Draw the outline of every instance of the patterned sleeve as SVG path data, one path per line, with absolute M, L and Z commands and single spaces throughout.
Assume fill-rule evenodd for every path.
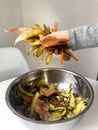
M 73 28 L 68 30 L 69 32 L 69 36 L 72 50 L 77 50 L 81 49 L 94 47 L 98 47 L 98 24 L 94 24 L 86 26 L 82 26 L 75 28 Z

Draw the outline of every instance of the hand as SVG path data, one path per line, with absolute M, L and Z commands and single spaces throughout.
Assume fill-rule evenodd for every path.
M 69 33 L 66 29 L 65 31 L 60 31 L 54 32 L 46 36 L 40 38 L 42 39 L 40 39 L 42 43 L 41 45 L 43 49 L 44 48 L 55 46 L 54 48 L 54 52 L 53 53 L 57 54 L 55 55 L 60 55 L 60 63 L 62 64 L 65 59 L 66 61 L 70 60 L 70 57 L 74 59 L 76 61 L 79 59 L 69 50 L 71 49 L 69 37 Z M 59 47 L 61 47 L 60 49 L 59 51 Z M 59 45 L 61 46 L 58 46 Z
M 42 43 L 42 47 L 45 48 L 43 47 L 48 47 L 55 46 L 60 44 L 64 44 L 68 46 L 70 46 L 69 38 L 69 34 L 67 30 L 63 31 L 60 31 L 54 32 L 46 36 L 40 38 L 40 39 Z

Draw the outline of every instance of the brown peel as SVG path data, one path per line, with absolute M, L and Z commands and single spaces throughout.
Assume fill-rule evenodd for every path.
M 15 28 L 8 30 L 4 29 L 5 32 L 14 32 L 20 34 L 24 32 L 25 31 L 33 29 L 30 27 L 28 28 Z

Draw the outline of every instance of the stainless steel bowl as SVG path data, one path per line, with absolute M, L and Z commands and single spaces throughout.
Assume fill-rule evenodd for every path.
M 13 81 L 9 86 L 6 92 L 5 98 L 6 96 L 6 101 L 7 105 L 12 112 L 17 116 L 18 116 L 21 121 L 25 123 L 24 124 L 33 130 L 34 129 L 39 130 L 67 130 L 74 126 L 81 118 L 87 111 L 91 106 L 93 102 L 94 98 L 94 92 L 92 87 L 88 81 L 82 76 L 81 75 L 64 69 L 58 68 L 41 68 L 43 69 L 39 69 L 23 74 L 25 75 L 22 75 Z M 87 107 L 81 112 L 77 115 L 71 118 L 67 119 L 50 122 L 46 121 L 31 119 L 27 117 L 26 117 L 18 112 L 15 108 L 16 99 L 15 90 L 16 92 L 17 83 L 26 84 L 36 79 L 43 79 L 47 82 L 52 83 L 59 83 L 59 85 L 58 89 L 64 88 L 66 83 L 71 83 L 76 93 L 78 92 L 84 98 L 88 98 L 88 100 Z

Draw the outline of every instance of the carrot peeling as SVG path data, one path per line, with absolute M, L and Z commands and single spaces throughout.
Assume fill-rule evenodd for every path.
M 60 58 L 60 64 L 63 64 L 64 57 L 64 53 L 62 48 Z
M 69 54 L 71 58 L 72 58 L 76 61 L 79 59 L 69 50 L 67 49 L 65 50 L 67 54 Z

